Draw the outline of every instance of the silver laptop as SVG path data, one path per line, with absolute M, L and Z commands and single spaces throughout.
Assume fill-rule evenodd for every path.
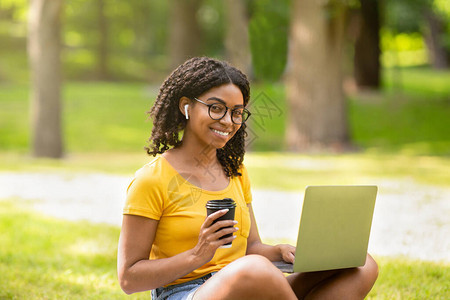
M 294 264 L 282 262 L 273 262 L 279 269 L 286 273 L 299 272 L 307 272 L 357 267 L 365 264 L 377 190 L 377 186 L 353 186 L 308 186 L 305 192 L 301 215 L 296 248 Z

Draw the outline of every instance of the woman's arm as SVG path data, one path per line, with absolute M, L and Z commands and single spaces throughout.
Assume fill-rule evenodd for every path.
M 263 244 L 260 238 L 256 222 L 251 204 L 248 204 L 249 212 L 250 212 L 251 224 L 249 236 L 247 242 L 247 250 L 246 254 L 258 254 L 263 256 L 267 258 L 271 261 L 281 261 L 283 260 L 287 262 L 293 263 L 294 261 L 295 247 L 285 244 L 281 244 L 273 246 L 271 245 Z
M 225 214 L 228 210 L 221 210 L 207 217 L 200 230 L 198 242 L 194 248 L 169 258 L 153 260 L 149 260 L 149 256 L 156 232 L 159 221 L 143 217 L 131 215 L 124 215 L 123 218 L 122 228 L 119 240 L 117 265 L 119 282 L 125 293 L 129 294 L 142 291 L 151 290 L 170 283 L 193 271 L 211 260 L 219 246 L 232 241 L 234 237 L 218 240 L 222 236 L 236 231 L 235 227 L 219 229 L 222 227 L 236 225 L 231 221 L 220 221 L 211 225 L 214 220 Z
M 122 228 L 119 240 L 118 257 L 118 275 L 120 284 L 123 290 L 128 294 L 141 291 L 150 290 L 171 282 L 191 272 L 197 265 L 194 257 L 190 252 L 185 252 L 169 259 L 149 260 L 149 255 L 154 239 L 158 222 L 157 220 L 131 215 L 124 215 L 123 218 Z

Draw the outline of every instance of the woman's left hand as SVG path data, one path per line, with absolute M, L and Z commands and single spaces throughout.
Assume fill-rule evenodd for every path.
M 280 244 L 276 246 L 279 246 L 281 258 L 286 262 L 290 263 L 294 263 L 295 256 L 295 252 L 296 248 L 294 246 L 287 244 Z

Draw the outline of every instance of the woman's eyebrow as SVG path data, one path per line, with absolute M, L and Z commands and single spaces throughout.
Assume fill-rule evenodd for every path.
M 215 97 L 211 97 L 207 99 L 207 101 L 211 100 L 215 100 L 220 102 L 224 104 L 226 104 L 226 102 L 222 99 Z
M 224 100 L 217 97 L 211 97 L 209 98 L 205 101 L 214 100 L 215 100 L 220 102 L 225 105 L 226 105 L 226 102 Z M 246 107 L 243 105 L 236 105 L 233 107 Z

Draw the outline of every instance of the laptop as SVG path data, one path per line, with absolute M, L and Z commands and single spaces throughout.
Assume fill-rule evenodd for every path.
M 361 185 L 351 185 L 346 186 L 308 186 L 305 191 L 304 200 L 302 208 L 296 248 L 294 264 L 283 262 L 273 262 L 284 273 L 301 272 L 307 272 L 357 267 L 365 264 L 377 190 L 377 186 Z

